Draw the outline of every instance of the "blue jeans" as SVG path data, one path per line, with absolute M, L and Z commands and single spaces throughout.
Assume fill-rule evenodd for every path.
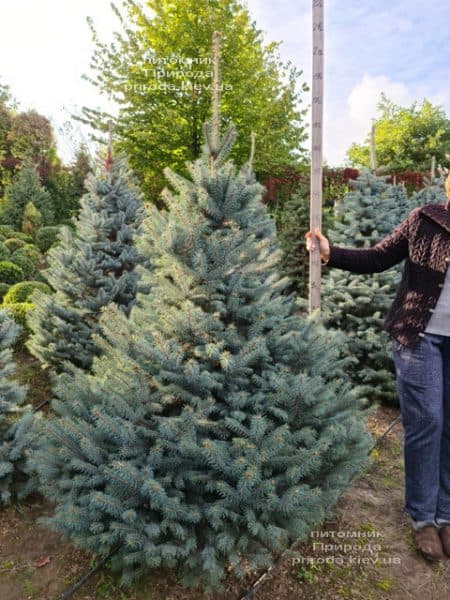
M 396 380 L 404 433 L 405 502 L 403 510 L 409 514 L 414 529 L 418 529 L 427 524 L 431 524 L 438 527 L 450 523 L 450 337 L 426 332 L 412 349 L 391 338 L 396 374 Z

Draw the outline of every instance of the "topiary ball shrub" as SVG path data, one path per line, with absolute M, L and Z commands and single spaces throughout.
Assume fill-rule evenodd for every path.
M 9 250 L 1 240 L 0 243 L 0 260 L 8 260 L 10 256 L 10 252 Z
M 0 282 L 6 283 L 11 285 L 16 283 L 24 279 L 24 273 L 23 269 L 19 265 L 7 260 L 2 260 L 0 263 Z
M 3 303 L 6 304 L 22 303 L 27 301 L 35 289 L 38 289 L 44 293 L 51 294 L 51 288 L 46 284 L 39 281 L 25 281 L 12 285 L 7 291 L 3 298 Z
M 22 279 L 31 277 L 35 273 L 37 268 L 35 263 L 27 255 L 27 254 L 22 252 L 22 248 L 13 253 L 10 258 L 10 261 L 19 266 L 23 270 L 23 275 Z
M 4 300 L 3 299 L 6 294 L 9 290 L 10 289 L 10 285 L 6 283 L 0 283 L 0 302 Z
M 18 238 L 11 238 L 4 241 L 4 245 L 8 248 L 9 251 L 13 252 L 18 249 L 23 247 L 27 244 L 26 243 L 25 241 Z
M 26 243 L 33 243 L 33 238 L 30 234 L 22 232 L 16 232 L 18 231 L 12 233 L 14 234 L 8 237 L 22 240 Z
M 0 225 L 0 240 L 4 240 L 15 237 L 15 233 L 13 229 L 7 225 Z
M 38 230 L 35 237 L 35 243 L 36 245 L 42 253 L 46 253 L 54 243 L 58 242 L 58 234 L 61 227 L 55 226 L 46 226 L 48 227 L 43 227 Z
M 20 249 L 21 253 L 27 256 L 34 264 L 38 264 L 44 260 L 44 256 L 37 246 L 33 244 L 27 244 Z

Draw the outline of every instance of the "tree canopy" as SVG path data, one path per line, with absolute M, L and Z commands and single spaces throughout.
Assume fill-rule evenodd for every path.
M 245 6 L 238 0 L 187 0 L 175 3 L 168 0 L 147 0 L 144 5 L 133 0 L 122 0 L 123 11 L 112 5 L 120 20 L 122 31 L 115 34 L 115 41 L 109 45 L 101 42 L 90 20 L 95 49 L 91 64 L 94 74 L 84 77 L 120 106 L 114 130 L 117 150 L 126 153 L 144 191 L 154 199 L 164 185 L 163 170 L 166 165 L 187 175 L 185 162 L 199 156 L 202 140 L 202 123 L 208 119 L 210 114 L 213 69 L 211 47 L 213 30 L 222 32 L 221 65 L 221 101 L 222 125 L 226 126 L 232 118 L 239 132 L 239 140 L 233 149 L 233 159 L 240 163 L 246 160 L 249 151 L 251 130 L 257 134 L 257 152 L 255 158 L 255 172 L 262 174 L 277 166 L 296 163 L 305 152 L 302 145 L 307 136 L 303 120 L 306 110 L 300 110 L 302 92 L 309 89 L 304 82 L 299 92 L 296 87 L 302 72 L 291 65 L 282 63 L 278 52 L 279 42 L 264 44 L 261 31 L 257 28 Z M 93 138 L 100 141 L 110 115 L 84 106 L 81 115 L 73 116 L 93 127 Z
M 377 107 L 379 116 L 375 121 L 375 141 L 377 161 L 378 165 L 386 167 L 390 171 L 404 171 L 408 170 L 423 171 L 429 171 L 433 155 L 437 162 L 447 167 L 450 163 L 447 155 L 450 139 L 450 121 L 447 117 L 442 107 L 433 105 L 430 101 L 424 99 L 421 105 L 416 101 L 409 107 L 403 107 L 389 100 L 383 92 Z M 346 154 L 352 166 L 365 166 L 370 167 L 370 133 L 363 144 L 352 144 Z

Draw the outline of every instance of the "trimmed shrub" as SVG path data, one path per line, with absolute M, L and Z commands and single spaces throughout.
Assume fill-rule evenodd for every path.
M 14 284 L 24 279 L 24 273 L 23 269 L 19 265 L 7 260 L 2 260 L 0 263 L 0 282 L 11 284 Z
M 39 229 L 36 234 L 35 241 L 36 245 L 42 253 L 46 253 L 54 243 L 58 242 L 58 234 L 61 227 L 55 226 L 47 226 Z
M 6 283 L 0 283 L 0 302 L 4 300 L 3 299 L 6 294 L 9 290 L 10 289 L 10 285 Z
M 15 233 L 16 233 L 10 226 L 6 225 L 0 225 L 0 239 L 3 240 L 15 237 Z
M 36 264 L 44 260 L 44 256 L 43 255 L 36 245 L 29 243 L 28 243 L 20 249 L 23 254 L 24 254 L 31 260 Z
M 3 301 L 4 305 L 8 304 L 21 303 L 26 302 L 31 295 L 34 290 L 38 289 L 44 293 L 51 294 L 51 289 L 47 284 L 37 281 L 23 281 L 25 282 L 20 282 L 10 287 L 4 296 Z
M 18 231 L 13 232 L 13 235 L 9 236 L 11 238 L 19 239 L 24 241 L 26 243 L 33 243 L 33 236 L 24 232 Z
M 0 242 L 0 260 L 5 260 L 9 259 L 10 255 L 10 251 L 9 250 L 1 240 Z
M 10 261 L 19 266 L 23 270 L 23 275 L 22 279 L 30 277 L 36 270 L 36 263 L 28 257 L 26 253 L 24 253 L 22 248 L 14 252 L 10 257 Z
M 9 251 L 14 252 L 14 251 L 23 247 L 26 245 L 26 242 L 18 238 L 11 238 L 4 241 L 4 245 L 6 246 Z

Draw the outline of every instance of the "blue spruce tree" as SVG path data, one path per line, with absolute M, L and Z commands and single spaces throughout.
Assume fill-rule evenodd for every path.
M 342 352 L 344 335 L 326 331 L 313 315 L 300 318 L 295 296 L 282 294 L 290 279 L 280 276 L 282 254 L 276 239 L 275 226 L 261 200 L 264 187 L 255 181 L 250 162 L 238 170 L 227 157 L 236 134 L 232 125 L 219 143 L 208 125 L 202 156 L 189 166 L 191 181 L 167 169 L 165 173 L 175 190 L 162 192 L 170 210 L 160 212 L 152 206 L 137 244 L 143 256 L 150 256 L 153 268 L 137 267 L 150 293 L 140 294 L 128 317 L 113 303 L 103 309 L 100 321 L 102 335 L 93 336 L 103 352 L 94 358 L 91 373 L 74 367 L 59 376 L 51 411 L 41 422 L 31 460 L 43 494 L 55 503 L 55 513 L 39 522 L 69 537 L 75 545 L 103 556 L 119 545 L 111 560 L 112 568 L 121 572 L 121 584 L 127 584 L 157 566 L 179 567 L 185 584 L 201 584 L 207 589 L 218 589 L 229 565 L 237 577 L 243 574 L 243 558 L 254 568 L 271 564 L 272 556 L 298 537 L 305 539 L 348 485 L 350 478 L 365 466 L 372 438 L 365 428 L 363 401 L 344 376 L 349 358 Z
M 30 300 L 36 305 L 29 319 L 32 334 L 26 345 L 45 367 L 51 366 L 57 372 L 64 370 L 65 364 L 70 363 L 84 369 L 89 369 L 93 358 L 100 350 L 91 335 L 99 330 L 98 321 L 102 307 L 112 302 L 116 303 L 127 316 L 135 301 L 140 278 L 135 268 L 141 261 L 134 240 L 141 226 L 144 215 L 144 209 L 141 196 L 128 169 L 124 157 L 97 166 L 98 173 L 89 175 L 86 182 L 88 191 L 81 201 L 78 216 L 72 219 L 75 230 L 65 225 L 60 232 L 59 243 L 51 248 L 48 254 L 48 268 L 42 272 L 55 293 L 50 295 L 36 291 Z
M 324 326 L 344 332 L 350 341 L 349 349 L 355 361 L 350 376 L 355 386 L 362 386 L 363 392 L 370 401 L 391 404 L 399 403 L 395 380 L 395 368 L 393 363 L 388 334 L 382 327 L 384 318 L 394 298 L 401 277 L 402 263 L 386 271 L 370 274 L 360 274 L 338 269 L 325 270 L 322 285 Z M 327 235 L 331 244 L 356 248 L 370 248 L 391 233 L 393 229 L 405 219 L 409 211 L 408 198 L 403 185 L 392 186 L 385 182 L 386 177 L 373 174 L 369 169 L 363 169 L 356 180 L 349 182 L 352 190 L 345 195 L 340 204 L 339 218 Z
M 424 178 L 424 184 L 423 188 L 413 193 L 411 199 L 411 209 L 419 206 L 423 206 L 429 204 L 446 204 L 447 198 L 445 188 L 445 182 L 446 176 L 442 172 L 439 176 Z
M 29 443 L 28 433 L 32 431 L 33 415 L 31 405 L 24 405 L 26 393 L 26 388 L 16 383 L 12 377 L 16 369 L 11 348 L 21 329 L 8 314 L 6 309 L 0 309 L 0 316 L 0 504 L 7 504 L 13 499 L 22 499 L 35 489 L 36 479 L 28 473 L 27 467 L 26 454 Z

